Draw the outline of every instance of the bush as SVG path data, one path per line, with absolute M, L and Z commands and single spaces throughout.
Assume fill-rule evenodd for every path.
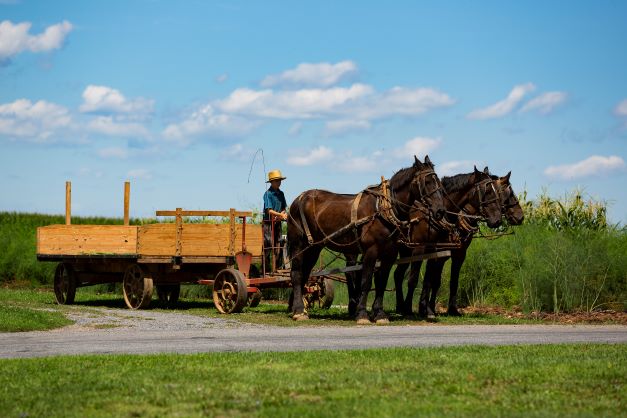
M 607 223 L 605 203 L 590 199 L 585 201 L 580 190 L 567 194 L 560 200 L 551 199 L 545 192 L 535 201 L 527 201 L 525 193 L 520 200 L 525 212 L 525 224 L 514 228 L 514 235 L 491 241 L 478 238 L 473 241 L 460 276 L 460 302 L 470 304 L 496 304 L 504 306 L 520 305 L 527 311 L 549 311 L 554 312 L 578 310 L 590 311 L 599 308 L 611 308 L 624 310 L 627 305 L 627 229 Z

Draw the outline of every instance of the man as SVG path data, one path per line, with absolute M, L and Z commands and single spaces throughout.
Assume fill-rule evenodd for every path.
M 268 179 L 266 183 L 270 183 L 270 187 L 265 193 L 263 197 L 264 202 L 263 225 L 265 256 L 265 268 L 267 272 L 282 265 L 281 249 L 279 241 L 281 234 L 281 221 L 287 220 L 287 215 L 286 211 L 287 205 L 284 194 L 280 189 L 281 183 L 287 177 L 283 177 L 280 170 L 273 170 L 268 173 Z M 274 266 L 272 263 L 271 254 L 274 254 Z

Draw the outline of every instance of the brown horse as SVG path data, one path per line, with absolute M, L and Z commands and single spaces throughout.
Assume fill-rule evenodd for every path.
M 420 216 L 441 219 L 445 213 L 442 184 L 433 169 L 433 165 L 427 156 L 423 164 L 416 157 L 413 166 L 398 171 L 389 179 L 389 193 L 385 193 L 385 184 L 368 188 L 358 195 L 334 193 L 317 189 L 305 191 L 295 199 L 290 208 L 290 216 L 288 220 L 288 246 L 291 263 L 291 279 L 293 291 L 293 317 L 298 320 L 308 318 L 304 310 L 303 298 L 304 286 L 323 247 L 346 254 L 363 254 L 362 260 L 363 266 L 359 288 L 356 319 L 360 323 L 370 323 L 366 307 L 376 261 L 380 261 L 380 268 L 375 280 L 376 296 L 372 307 L 375 322 L 387 322 L 387 316 L 383 310 L 383 296 L 389 272 L 398 254 L 397 236 L 401 231 L 401 226 L 409 222 L 409 210 L 414 201 L 420 201 L 426 209 Z
M 451 274 L 458 274 L 461 263 L 457 266 L 456 261 L 461 253 L 465 254 L 468 238 L 471 238 L 479 220 L 483 220 L 491 227 L 498 227 L 501 222 L 501 211 L 502 205 L 500 187 L 495 180 L 488 174 L 487 169 L 481 172 L 475 168 L 473 173 L 456 175 L 452 177 L 444 177 L 442 181 L 447 193 L 448 222 L 456 225 L 455 242 L 451 240 L 451 235 L 435 231 L 424 224 L 417 224 L 411 232 L 412 242 L 426 244 L 414 249 L 405 246 L 400 249 L 401 257 L 412 254 L 416 255 L 428 251 L 438 250 L 438 245 L 450 243 L 456 243 L 462 247 L 451 250 L 454 266 Z M 435 296 L 439 290 L 441 271 L 446 258 L 429 260 L 427 264 L 427 270 L 419 312 L 420 316 L 434 317 Z M 414 291 L 417 285 L 420 269 L 422 262 L 417 260 L 411 264 L 411 272 L 408 284 L 408 294 L 403 300 L 402 283 L 409 264 L 402 264 L 397 267 L 395 274 L 397 312 L 410 315 Z M 428 303 L 430 295 L 433 303 Z

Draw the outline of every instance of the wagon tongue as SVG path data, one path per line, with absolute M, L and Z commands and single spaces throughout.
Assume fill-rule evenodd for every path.
M 235 254 L 236 264 L 237 262 L 238 269 L 248 280 L 249 274 L 250 268 L 252 261 L 252 253 L 246 251 L 242 251 Z

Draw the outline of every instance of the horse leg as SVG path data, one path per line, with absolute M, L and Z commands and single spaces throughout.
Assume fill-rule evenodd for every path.
M 408 288 L 406 298 L 404 302 L 404 313 L 408 315 L 412 314 L 413 297 L 414 293 L 419 281 L 420 270 L 422 261 L 416 261 L 411 263 L 411 268 L 409 277 L 408 282 Z
M 292 307 L 293 319 L 297 320 L 308 319 L 308 317 L 305 311 L 303 298 L 305 286 L 309 279 L 309 275 L 317 260 L 321 250 L 321 248 L 315 247 L 309 247 L 304 253 L 300 254 L 292 259 L 291 277 L 293 292 L 293 300 Z
M 392 266 L 397 256 L 381 260 L 381 265 L 375 277 L 375 298 L 372 306 L 375 324 L 388 324 L 389 320 L 388 317 L 383 308 L 383 301 L 389 275 Z M 396 254 L 396 251 L 391 253 Z
M 394 275 L 395 288 L 396 300 L 396 313 L 400 314 L 404 314 L 406 311 L 406 306 L 404 305 L 403 288 L 403 283 L 408 266 L 408 264 L 399 264 L 396 269 Z M 406 257 L 405 251 L 401 250 L 400 257 Z
M 363 254 L 362 261 L 363 266 L 362 268 L 360 290 L 359 299 L 357 307 L 356 320 L 358 325 L 370 324 L 370 320 L 367 311 L 367 300 L 372 284 L 372 276 L 377 258 L 376 253 L 376 248 L 372 247 Z
M 348 310 L 349 316 L 354 317 L 355 315 L 358 302 L 359 294 L 359 289 L 357 281 L 358 278 L 356 272 L 352 271 L 353 272 L 346 272 L 345 274 L 349 300 L 348 303 Z M 344 254 L 346 258 L 346 266 L 348 267 L 357 265 L 358 256 L 355 254 Z
M 440 260 L 429 260 L 427 264 L 419 306 L 419 316 L 425 317 L 429 320 L 435 319 L 435 310 L 430 304 L 430 299 L 432 295 L 436 295 L 440 285 L 443 262 Z
M 457 296 L 459 281 L 459 277 L 462 266 L 466 256 L 466 249 L 460 250 L 453 253 L 451 269 L 450 286 L 448 306 L 447 314 L 453 316 L 461 316 L 461 314 L 457 308 Z
M 435 319 L 436 307 L 435 308 L 436 302 L 437 294 L 441 285 L 441 277 L 444 264 L 441 260 L 432 260 L 434 261 L 431 273 L 431 292 L 429 300 L 429 306 L 428 319 L 429 317 L 429 313 L 432 317 L 429 319 Z M 429 262 L 426 269 L 429 269 Z

